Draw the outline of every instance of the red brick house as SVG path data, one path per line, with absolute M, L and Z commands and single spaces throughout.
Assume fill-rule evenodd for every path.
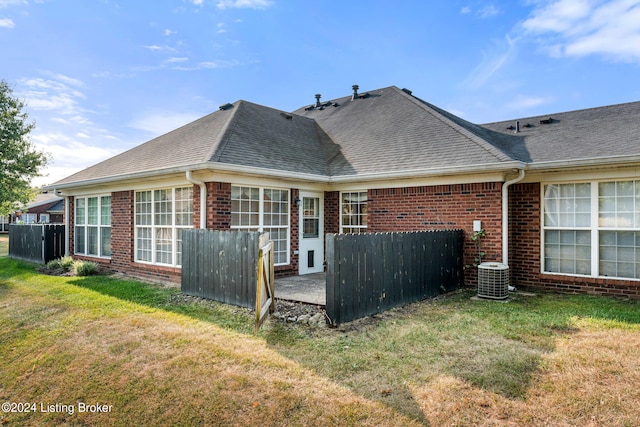
M 481 125 L 472 124 L 414 96 L 409 90 L 390 87 L 359 94 L 356 85 L 349 96 L 325 102 L 317 94 L 315 103 L 290 113 L 244 101 L 221 105 L 220 110 L 53 184 L 50 189 L 60 191 L 66 198 L 69 252 L 76 257 L 97 260 L 112 269 L 142 276 L 179 280 L 181 230 L 194 227 L 269 231 L 276 247 L 276 270 L 279 275 L 304 274 L 323 270 L 325 233 L 376 232 L 460 228 L 470 235 L 477 220 L 487 234 L 481 241 L 486 261 L 500 261 L 510 265 L 512 285 L 638 297 L 640 293 L 640 102 Z M 464 258 L 471 264 L 476 254 L 474 243 L 467 239 Z M 466 281 L 473 283 L 476 273 L 470 268 Z
M 6 215 L 0 215 L 0 233 L 8 233 L 8 227 L 10 223 L 23 222 L 28 224 L 43 223 L 64 223 L 64 201 L 63 197 L 48 193 L 38 194 L 36 198 L 22 209 Z

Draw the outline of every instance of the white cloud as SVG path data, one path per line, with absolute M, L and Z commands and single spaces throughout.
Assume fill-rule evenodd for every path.
M 177 31 L 172 30 L 168 29 L 165 29 L 163 33 L 166 36 L 170 36 L 178 33 L 177 32 Z
M 273 2 L 269 0 L 219 0 L 216 6 L 220 9 L 235 8 L 242 8 L 263 9 L 269 7 Z
M 199 113 L 160 111 L 152 111 L 132 121 L 129 125 L 130 127 L 147 132 L 154 136 L 159 136 L 193 121 L 201 117 L 203 115 Z
M 515 54 L 516 50 L 516 40 L 514 40 L 507 35 L 504 40 L 496 42 L 491 52 L 487 53 L 483 51 L 483 59 L 480 64 L 476 67 L 464 81 L 461 85 L 471 88 L 478 88 L 482 86 L 509 62 Z
M 15 25 L 12 19 L 8 18 L 3 18 L 1 19 L 0 20 L 0 28 L 7 28 L 11 29 L 15 27 Z
M 27 1 L 23 0 L 0 0 L 0 8 L 5 8 L 16 5 L 28 5 Z
M 614 61 L 627 62 L 640 62 L 640 0 L 589 1 L 585 0 L 557 0 L 549 3 L 533 11 L 530 17 L 521 24 L 526 33 L 538 36 L 543 46 L 552 57 L 599 55 Z
M 22 91 L 22 95 L 26 100 L 27 107 L 36 110 L 55 110 L 64 115 L 76 116 L 86 111 L 79 106 L 79 100 L 84 99 L 85 95 L 77 89 L 71 87 L 70 84 L 78 86 L 83 84 L 78 80 L 69 78 L 62 75 L 55 75 L 58 80 L 39 78 L 26 78 L 20 80 L 20 84 L 26 88 Z
M 33 141 L 38 148 L 50 154 L 52 158 L 52 164 L 50 164 L 45 172 L 46 176 L 34 179 L 33 184 L 38 186 L 52 183 L 92 165 L 118 154 L 118 150 L 111 148 L 107 148 L 111 145 L 104 140 L 110 139 L 108 135 L 98 135 L 94 137 L 81 134 L 76 136 L 76 138 L 71 137 L 65 132 L 54 130 L 50 132 L 39 133 L 36 126 L 36 130 L 31 136 Z M 91 138 L 91 143 L 85 143 L 77 140 L 78 137 L 83 139 Z
M 483 6 L 481 9 L 478 10 L 477 15 L 481 18 L 486 18 L 500 14 L 500 10 L 492 4 L 491 4 Z
M 471 13 L 471 8 L 469 6 L 465 6 L 461 9 L 460 13 L 463 14 L 467 14 Z

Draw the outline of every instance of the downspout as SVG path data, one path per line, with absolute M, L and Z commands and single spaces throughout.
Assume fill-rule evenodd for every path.
M 508 266 L 508 259 L 509 243 L 508 232 L 509 234 L 508 221 L 509 217 L 508 212 L 509 207 L 508 203 L 509 199 L 508 194 L 508 187 L 512 185 L 521 181 L 525 176 L 525 170 L 520 168 L 518 177 L 508 181 L 505 181 L 502 186 L 502 263 Z
M 186 179 L 191 183 L 200 186 L 200 229 L 206 229 L 206 198 L 207 196 L 206 185 L 203 181 L 197 180 L 193 178 L 191 170 L 186 170 Z
M 69 199 L 67 195 L 63 195 L 64 205 L 64 212 L 65 234 L 64 240 L 65 242 L 65 247 L 64 256 L 69 256 L 70 230 L 69 232 L 70 225 L 69 210 Z M 58 194 L 58 190 L 54 189 L 54 194 Z

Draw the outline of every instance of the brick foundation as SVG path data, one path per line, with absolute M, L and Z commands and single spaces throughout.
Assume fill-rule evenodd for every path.
M 381 232 L 450 229 L 463 229 L 465 234 L 464 251 L 464 265 L 473 265 L 478 254 L 477 247 L 470 237 L 473 232 L 473 220 L 482 220 L 482 227 L 486 232 L 486 236 L 481 241 L 481 250 L 486 253 L 482 261 L 501 261 L 501 182 L 412 187 L 404 188 L 376 189 L 368 190 L 368 232 Z M 465 273 L 465 278 L 468 284 L 476 283 L 477 276 L 475 268 L 469 268 Z

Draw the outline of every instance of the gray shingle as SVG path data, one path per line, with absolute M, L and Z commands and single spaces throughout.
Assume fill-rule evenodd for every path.
M 506 128 L 516 125 L 514 121 L 475 125 L 393 86 L 369 92 L 357 100 L 350 96 L 324 103 L 322 108 L 302 108 L 290 113 L 244 101 L 238 101 L 226 109 L 215 112 L 59 181 L 51 187 L 104 179 L 118 179 L 125 175 L 152 173 L 159 170 L 185 169 L 220 164 L 317 175 L 328 178 L 375 173 L 407 173 L 444 168 L 461 168 L 486 165 L 491 167 L 516 161 L 533 164 L 550 161 L 604 158 L 615 156 L 640 155 L 637 136 L 640 132 L 640 102 L 520 119 L 521 128 L 519 134 Z M 540 124 L 540 120 L 554 118 L 551 124 Z

